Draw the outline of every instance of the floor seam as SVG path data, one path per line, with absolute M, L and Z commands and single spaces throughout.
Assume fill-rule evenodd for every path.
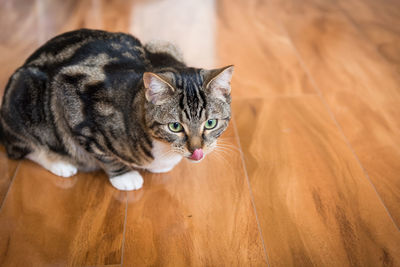
M 265 258 L 266 260 L 267 266 L 270 266 L 269 261 L 269 259 L 264 239 L 263 235 L 262 230 L 258 216 L 254 199 L 251 186 L 248 175 L 243 152 L 241 145 L 239 136 L 235 121 L 235 116 L 231 116 L 233 117 L 232 122 L 235 135 L 237 144 L 239 147 L 240 155 L 242 163 L 243 169 L 248 186 L 251 203 L 252 204 L 256 219 L 257 224 L 263 247 L 264 251 Z
M 372 187 L 379 200 L 383 206 L 392 222 L 397 230 L 400 231 L 399 227 L 392 216 L 383 200 L 378 192 L 367 171 L 364 167 L 355 151 L 354 150 L 344 132 L 341 126 L 337 120 L 328 104 L 325 99 L 319 87 L 318 87 L 309 70 L 302 58 L 293 41 L 285 27 L 281 24 L 280 26 L 288 38 L 290 43 L 299 62 L 306 74 L 311 83 L 312 87 L 313 87 L 328 113 L 331 118 L 335 124 L 340 134 L 353 155 L 364 174 L 364 176 Z
M 125 192 L 126 199 L 125 204 L 125 214 L 124 221 L 123 234 L 123 238 L 121 246 L 121 256 L 120 265 L 121 267 L 123 266 L 124 250 L 125 245 L 126 231 L 127 218 L 128 202 L 128 193 Z
M 4 203 L 5 203 L 9 193 L 11 190 L 11 188 L 13 184 L 18 171 L 19 171 L 19 170 L 21 163 L 22 162 L 18 162 L 18 164 L 16 168 L 15 169 L 14 174 L 13 174 L 6 193 L 4 196 L 3 200 L 0 207 L 0 215 L 3 209 Z

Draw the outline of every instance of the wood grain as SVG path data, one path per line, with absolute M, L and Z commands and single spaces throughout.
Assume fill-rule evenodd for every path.
M 3 147 L 0 147 L 0 209 L 5 198 L 12 180 L 13 179 L 17 168 L 19 164 L 19 162 L 12 160 L 8 159 L 4 149 Z
M 306 0 L 299 6 L 298 1 L 287 1 L 285 6 L 281 6 L 279 1 L 273 1 L 274 5 L 270 5 L 271 12 L 281 19 L 312 78 L 315 82 L 316 88 L 320 91 L 368 175 L 398 226 L 400 225 L 400 182 L 399 178 L 400 168 L 400 102 L 400 81 L 398 72 L 376 49 L 375 45 L 367 41 L 365 37 L 343 13 L 341 8 L 331 2 L 315 0 Z
M 245 98 L 269 96 L 315 94 L 315 91 L 300 64 L 288 37 L 278 22 L 267 18 L 263 2 L 257 1 L 222 0 L 217 2 L 217 39 L 218 58 L 222 62 L 230 62 L 235 65 L 235 74 L 233 78 L 234 87 L 232 93 L 234 98 Z
M 110 264 L 120 263 L 121 257 L 126 201 L 126 194 L 115 189 L 111 186 L 103 173 L 80 174 L 69 179 L 57 177 L 35 164 L 25 160 L 21 165 L 4 203 L 0 215 L 0 266 L 42 266 L 47 265 L 76 266 Z
M 18 0 L 16 1 L 0 1 L 0 23 L 1 27 L 0 42 L 0 96 L 2 96 L 4 92 L 4 88 L 9 78 L 16 69 L 23 64 L 24 61 L 39 45 L 37 37 L 37 17 L 34 11 L 35 9 L 35 1 L 28 1 Z
M 43 4 L 42 1 L 36 1 L 37 16 L 39 19 L 38 25 L 39 23 L 40 40 L 42 43 L 56 35 L 64 32 L 82 28 L 105 29 L 103 30 L 129 32 L 132 8 L 133 8 L 134 1 L 129 0 L 93 1 L 79 1 L 73 0 L 69 1 L 57 0 L 54 1 L 47 1 Z
M 103 174 L 81 174 L 71 180 L 61 180 L 32 163 L 24 162 L 9 194 L 0 217 L 0 225 L 5 226 L 0 232 L 1 240 L 0 247 L 7 247 L 6 252 L 1 258 L 0 262 L 6 266 L 31 264 L 40 265 L 97 265 L 119 263 L 121 258 L 123 231 L 122 225 L 125 213 L 124 194 L 118 195 L 119 202 L 113 202 L 116 192 L 110 189 L 108 183 Z M 56 34 L 82 27 L 99 28 L 107 30 L 129 32 L 133 8 L 132 1 L 54 1 L 45 3 L 37 1 L 32 4 L 32 8 L 36 12 L 30 15 L 36 20 L 29 36 L 36 36 L 33 42 L 42 43 Z M 232 237 L 225 231 L 223 236 L 231 239 L 235 245 L 239 246 L 243 236 L 248 238 L 249 245 L 239 252 L 239 262 L 248 263 L 258 266 L 266 261 L 253 209 L 250 202 L 248 186 L 241 189 L 245 197 L 239 196 L 237 200 L 242 200 L 244 206 L 239 205 L 243 211 L 237 215 L 251 229 L 245 229 L 243 234 Z M 216 243 L 211 261 L 207 260 L 207 255 L 203 255 L 200 260 L 193 256 L 194 263 L 204 261 L 223 263 L 223 259 L 228 259 L 229 243 Z M 215 234 L 216 229 L 224 227 L 221 223 L 210 218 L 198 224 L 199 228 L 204 227 L 203 222 L 209 223 L 212 231 L 205 231 L 203 240 L 199 248 L 194 248 L 193 255 L 201 254 L 210 234 Z M 21 37 L 17 37 L 18 43 L 3 39 L 5 48 L 11 49 L 14 45 L 36 48 L 39 44 L 23 42 Z M 13 14 L 16 21 L 25 15 L 12 11 L 20 11 L 20 3 L 9 7 L 9 14 L 4 14 L 6 19 Z M 9 60 L 16 64 L 21 64 L 27 53 L 17 53 L 10 56 Z M 222 223 L 230 223 L 237 217 L 230 214 L 231 210 L 223 218 Z M 49 193 L 31 201 L 21 200 L 32 196 L 39 195 L 42 190 Z M 231 125 L 223 136 L 227 138 L 234 137 L 234 132 Z M 73 186 L 67 189 L 63 189 L 52 186 L 55 182 Z M 226 152 L 220 152 L 222 154 L 214 157 L 225 163 Z M 34 216 L 21 215 L 19 210 L 29 210 Z M 158 239 L 169 237 L 160 231 Z M 171 263 L 175 261 L 174 255 L 169 255 Z M 132 261 L 128 258 L 124 265 L 130 265 Z M 243 183 L 245 177 L 235 176 Z M 99 192 L 101 185 L 106 188 L 104 192 Z M 97 195 L 101 196 L 100 200 L 94 200 Z M 186 50 L 195 48 L 182 46 Z M 126 240 L 127 246 L 133 241 Z M 241 229 L 239 225 L 235 225 L 235 229 Z M 144 239 L 140 247 L 147 243 Z M 23 251 L 25 256 L 18 257 Z M 175 222 L 172 216 L 170 224 Z M 211 54 L 207 58 L 211 58 L 215 55 Z M 177 254 L 176 261 L 181 258 Z M 65 209 L 70 213 L 66 216 Z M 214 196 L 216 202 L 219 196 Z M 142 250 L 138 249 L 133 255 Z M 2 161 L 5 165 L 8 161 Z M 82 179 L 88 179 L 85 183 Z M 104 240 L 105 234 L 108 240 Z
M 199 164 L 194 164 L 184 160 L 172 172 L 165 174 L 152 174 L 146 173 L 144 187 L 141 191 L 128 193 L 128 209 L 124 261 L 129 266 L 266 266 L 266 261 L 254 211 L 250 199 L 247 181 L 242 166 L 241 157 L 234 138 L 224 138 L 222 151 L 218 151 L 208 156 Z
M 274 266 L 396 266 L 400 264 L 400 234 L 353 155 L 336 126 L 317 96 L 308 97 L 242 100 L 235 102 L 236 120 L 247 169 L 266 246 L 270 264 Z
M 400 73 L 400 18 L 400 2 L 391 0 L 380 1 L 366 0 L 354 0 L 352 1 L 339 1 L 338 3 L 343 12 L 361 33 L 365 36 L 367 41 L 373 43 L 377 52 L 381 55 L 386 62 L 393 65 L 399 75 Z M 352 11 L 357 10 L 357 13 Z

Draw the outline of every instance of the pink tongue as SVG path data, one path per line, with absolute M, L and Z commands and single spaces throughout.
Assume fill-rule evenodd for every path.
M 202 149 L 196 149 L 191 156 L 190 159 L 198 161 L 196 160 L 199 160 L 203 158 L 203 153 Z

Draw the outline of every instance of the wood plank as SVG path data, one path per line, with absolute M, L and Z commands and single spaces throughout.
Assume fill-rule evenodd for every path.
M 377 52 L 385 59 L 387 63 L 392 64 L 400 75 L 400 2 L 393 0 L 376 1 L 370 0 L 359 0 L 345 1 L 339 0 L 338 4 L 352 23 L 353 22 L 360 32 L 365 35 L 367 40 L 373 43 Z M 357 13 L 352 11 L 357 10 Z
M 268 255 L 271 266 L 396 266 L 400 264 L 400 233 L 395 226 L 345 141 L 318 97 L 309 95 L 307 97 L 242 100 L 234 102 L 236 121 L 250 181 Z
M 35 4 L 30 2 L 25 3 L 24 8 L 20 8 L 21 1 L 2 1 L 0 4 L 0 25 L 2 25 L 2 30 L 0 36 L 0 99 L 3 95 L 5 86 L 10 76 L 19 65 L 22 64 L 25 59 L 33 50 L 36 43 L 36 38 L 28 32 L 34 31 L 35 27 L 35 16 L 31 13 L 31 9 Z M 0 208 L 2 204 L 14 175 L 19 162 L 8 159 L 4 147 L 0 144 Z M 15 32 L 15 25 L 18 25 L 19 30 Z M 24 43 L 20 41 L 23 37 L 25 37 Z M 23 20 L 19 20 L 23 17 Z
M 38 1 L 36 6 L 39 23 L 40 42 L 42 43 L 56 35 L 64 32 L 82 28 L 102 29 L 103 30 L 114 31 L 129 32 L 131 18 L 134 1 L 130 0 L 123 1 L 117 0 L 105 1 L 107 0 L 103 0 L 99 1 L 49 1 L 44 4 Z
M 35 1 L 18 0 L 16 1 L 0 1 L 0 25 L 2 26 L 2 30 L 0 36 L 0 97 L 2 97 L 7 82 L 9 78 L 16 69 L 22 65 L 25 60 L 39 45 L 37 35 L 37 19 L 36 14 L 31 10 L 35 10 Z
M 254 211 L 251 203 L 247 181 L 245 177 L 240 154 L 233 138 L 224 138 L 224 152 L 220 151 L 214 152 L 206 157 L 200 164 L 191 163 L 184 159 L 171 173 L 159 174 L 145 174 L 144 188 L 140 191 L 128 193 L 128 209 L 126 234 L 123 263 L 128 266 L 259 266 L 267 265 Z
M 18 161 L 10 160 L 7 156 L 5 152 L 4 147 L 1 146 L 0 149 L 0 207 L 1 207 L 4 200 L 8 191 L 10 185 L 14 176 L 19 163 Z
M 217 39 L 217 57 L 222 62 L 228 62 L 235 65 L 235 73 L 233 77 L 233 89 L 232 93 L 234 98 L 247 98 L 267 96 L 294 95 L 315 94 L 315 91 L 298 61 L 294 50 L 287 35 L 277 21 L 270 19 L 266 12 L 264 2 L 258 1 L 221 0 L 217 2 L 217 27 L 216 31 Z
M 332 111 L 344 133 L 398 226 L 400 225 L 400 182 L 399 178 L 400 168 L 400 96 L 399 86 L 400 86 L 399 72 L 378 53 L 373 43 L 369 43 L 343 13 L 339 6 L 335 5 L 331 2 L 316 0 L 308 0 L 301 3 L 297 1 L 287 1 L 284 6 L 278 1 L 273 1 L 269 9 L 275 17 L 281 19 L 287 30 L 305 65 Z
M 55 176 L 32 162 L 24 161 L 20 166 L 18 173 L 11 187 L 0 214 L 0 266 L 19 266 L 68 265 L 79 266 L 88 265 L 119 264 L 121 259 L 121 253 L 126 205 L 126 193 L 117 190 L 112 187 L 103 173 L 80 174 L 68 179 Z

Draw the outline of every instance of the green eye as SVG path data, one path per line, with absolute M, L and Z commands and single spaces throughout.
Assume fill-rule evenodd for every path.
M 183 131 L 183 128 L 181 124 L 177 122 L 172 122 L 174 123 L 169 123 L 168 126 L 169 130 L 171 130 L 173 132 L 179 132 Z
M 212 129 L 216 127 L 217 126 L 217 122 L 219 122 L 215 119 L 211 119 L 207 121 L 206 122 L 204 127 L 207 129 Z

